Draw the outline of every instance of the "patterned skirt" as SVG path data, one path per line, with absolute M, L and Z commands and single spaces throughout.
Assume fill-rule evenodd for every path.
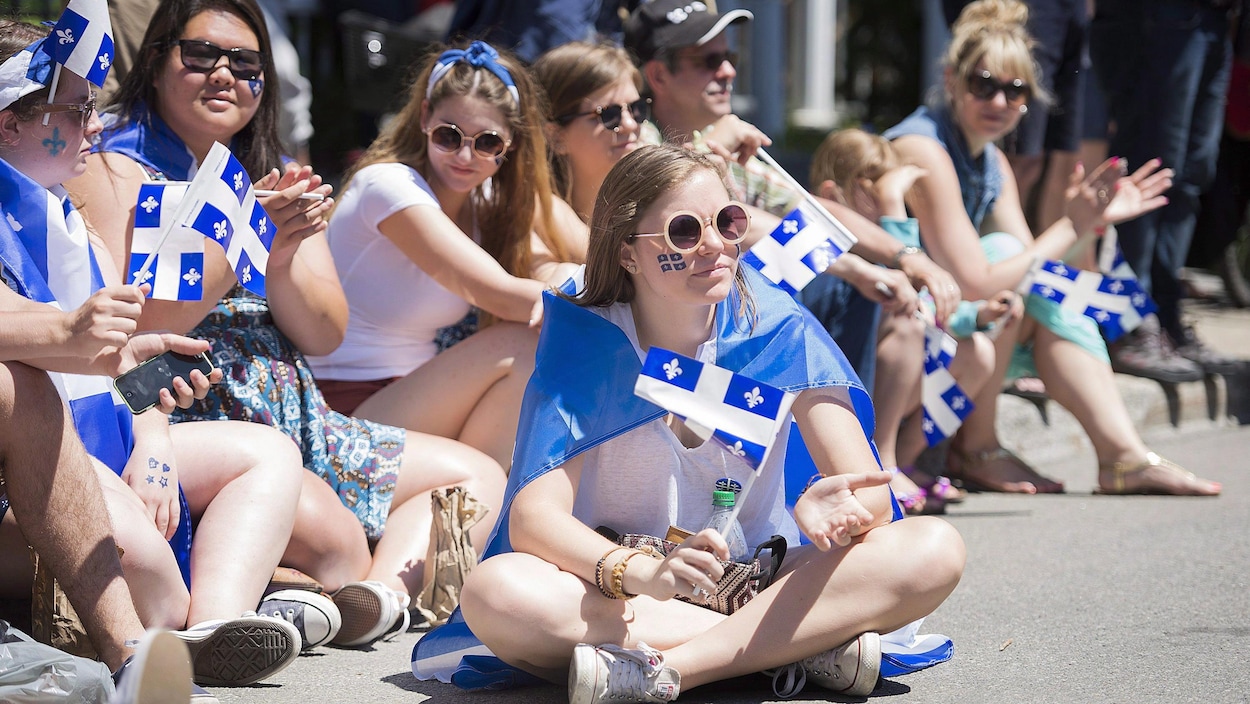
M 266 300 L 235 287 L 188 336 L 210 340 L 215 364 L 223 370 L 224 378 L 204 399 L 172 416 L 174 421 L 229 419 L 262 423 L 280 429 L 298 445 L 306 468 L 316 473 L 335 490 L 343 504 L 354 511 L 371 542 L 381 537 L 393 496 L 405 441 L 406 430 L 344 415 L 328 408 L 303 355 L 275 325 Z

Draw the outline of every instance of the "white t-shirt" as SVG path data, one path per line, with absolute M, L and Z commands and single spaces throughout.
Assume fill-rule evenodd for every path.
M 712 494 L 716 480 L 727 476 L 745 487 L 752 468 L 713 440 L 694 448 L 685 448 L 661 417 L 585 452 L 573 515 L 592 528 L 604 525 L 620 533 L 636 532 L 664 537 L 670 524 L 693 532 L 702 529 L 712 514 Z M 785 442 L 783 437 L 773 448 L 761 472 L 743 501 L 739 519 L 750 550 L 775 534 L 783 535 L 790 545 L 799 545 L 799 529 L 785 506 L 784 485 Z M 622 328 L 640 357 L 644 360 L 629 305 L 620 303 L 606 308 L 588 308 Z M 716 363 L 716 341 L 714 336 L 699 347 L 695 356 L 704 363 Z
M 436 355 L 435 333 L 441 328 L 457 322 L 471 310 L 467 302 L 444 288 L 420 268 L 377 228 L 389 216 L 410 207 L 439 209 L 439 203 L 425 179 L 415 170 L 399 162 L 369 165 L 356 173 L 336 208 L 327 230 L 328 241 L 348 302 L 350 315 L 343 343 L 329 355 L 308 357 L 317 378 L 350 381 L 376 380 L 406 375 Z

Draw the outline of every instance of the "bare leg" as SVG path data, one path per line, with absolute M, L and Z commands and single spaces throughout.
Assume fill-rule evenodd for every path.
M 242 612 L 255 609 L 291 535 L 304 470 L 296 446 L 280 432 L 266 425 L 237 421 L 180 423 L 170 428 L 179 466 L 180 480 L 197 527 L 192 550 L 192 600 L 187 622 L 194 624 L 211 618 L 237 618 Z
M 484 452 L 506 469 L 510 466 L 523 391 L 533 367 L 538 332 L 514 323 L 499 323 L 477 333 L 426 363 L 407 376 L 373 395 L 358 407 L 355 416 L 433 435 L 459 440 Z
M 99 490 L 91 460 L 79 440 L 64 407 L 46 374 L 19 363 L 0 364 L 0 461 L 13 514 L 28 540 L 52 571 L 77 612 L 95 648 L 110 669 L 116 669 L 131 653 L 124 641 L 141 637 L 144 630 L 132 604 L 130 592 L 123 575 L 103 497 Z M 5 564 L 19 567 L 29 564 L 24 553 L 15 560 L 10 555 Z
M 919 408 L 924 356 L 924 322 L 912 316 L 891 316 L 883 317 L 877 348 L 877 362 L 879 371 L 875 378 L 873 398 L 877 421 L 874 437 L 883 465 L 887 467 L 899 466 L 896 454 L 899 427 L 904 417 Z
M 331 593 L 347 583 L 364 579 L 369 571 L 372 559 L 366 535 L 355 514 L 345 506 L 330 485 L 312 471 L 302 472 L 302 486 L 291 537 L 282 559 L 282 564 L 299 570 L 315 579 Z
M 711 682 L 791 663 L 843 644 L 866 631 L 888 632 L 930 613 L 951 593 L 961 577 L 965 556 L 962 540 L 948 523 L 918 516 L 874 529 L 849 547 L 822 553 L 810 545 L 793 550 L 778 581 L 730 617 L 674 600 L 658 601 L 643 596 L 626 602 L 603 598 L 594 586 L 535 557 L 513 552 L 486 560 L 471 573 L 461 603 L 470 628 L 503 660 L 553 681 L 562 681 L 576 643 L 612 643 L 633 648 L 641 640 L 665 652 L 666 664 L 681 673 L 683 690 Z

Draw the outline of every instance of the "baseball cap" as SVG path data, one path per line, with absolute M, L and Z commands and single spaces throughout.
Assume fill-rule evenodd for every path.
M 703 2 L 696 0 L 652 0 L 641 5 L 631 14 L 624 26 L 624 44 L 643 64 L 652 59 L 660 50 L 703 45 L 721 33 L 729 25 L 754 19 L 753 14 L 747 10 L 736 9 L 723 14 L 716 14 Z

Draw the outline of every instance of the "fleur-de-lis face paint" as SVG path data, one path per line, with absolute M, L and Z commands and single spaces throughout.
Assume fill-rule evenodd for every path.
M 687 265 L 683 260 L 683 255 L 679 253 L 672 253 L 670 254 L 661 254 L 657 256 L 657 261 L 660 265 L 662 272 L 676 271 L 680 271 L 685 269 Z

